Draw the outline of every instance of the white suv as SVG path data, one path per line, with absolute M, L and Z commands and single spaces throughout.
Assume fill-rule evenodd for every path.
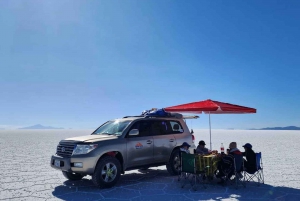
M 179 159 L 179 149 L 184 141 L 191 145 L 190 150 L 192 154 L 195 147 L 194 142 L 194 137 L 190 131 L 181 115 L 175 113 L 165 117 L 157 116 L 130 116 L 119 119 L 112 120 L 105 123 L 95 130 L 91 135 L 71 138 L 66 139 L 61 141 L 57 147 L 56 154 L 51 157 L 51 166 L 56 169 L 62 171 L 65 177 L 70 180 L 80 180 L 86 175 L 91 175 L 95 185 L 106 188 L 114 186 L 118 180 L 121 174 L 128 170 L 146 168 L 155 166 L 166 165 L 168 172 L 172 175 L 178 174 L 180 162 Z

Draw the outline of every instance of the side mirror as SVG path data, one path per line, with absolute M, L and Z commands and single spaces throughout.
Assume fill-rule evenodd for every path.
M 137 129 L 133 129 L 129 132 L 129 136 L 135 136 L 139 135 L 139 130 Z
M 192 128 L 191 130 L 191 134 L 195 133 L 194 132 Z

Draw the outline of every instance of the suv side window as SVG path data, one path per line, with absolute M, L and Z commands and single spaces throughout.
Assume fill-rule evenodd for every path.
M 152 134 L 155 135 L 162 135 L 170 133 L 168 131 L 168 130 L 170 127 L 170 125 L 168 125 L 169 123 L 168 121 L 160 120 L 156 120 L 152 122 Z
M 127 133 L 127 137 L 133 138 L 131 137 L 137 137 L 150 136 L 151 134 L 151 121 L 146 121 L 148 120 L 144 121 L 144 120 L 142 121 L 138 121 L 133 124 L 130 129 L 128 133 L 130 132 L 130 130 L 134 129 L 138 129 L 139 131 L 139 135 L 137 136 L 129 136 Z
M 152 124 L 152 131 L 153 135 L 165 135 L 177 133 L 183 133 L 183 130 L 181 125 L 180 122 L 175 121 L 163 120 L 154 120 Z
M 175 121 L 170 121 L 171 129 L 172 129 L 172 133 L 183 133 L 184 131 L 180 123 L 181 122 Z

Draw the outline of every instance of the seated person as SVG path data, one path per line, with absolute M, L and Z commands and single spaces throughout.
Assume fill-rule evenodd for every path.
M 218 164 L 216 175 L 216 177 L 221 179 L 221 181 L 217 183 L 221 184 L 224 183 L 224 179 L 222 178 L 226 175 L 224 174 L 227 173 L 229 178 L 233 175 L 234 171 L 234 155 L 242 155 L 242 154 L 237 147 L 237 143 L 235 142 L 231 142 L 229 145 L 229 153 L 226 155 L 225 153 L 221 158 L 221 159 Z
M 199 145 L 198 145 L 196 150 L 196 154 L 210 154 L 211 152 L 206 148 L 205 147 L 206 144 L 205 143 L 202 139 L 200 142 L 199 140 Z
M 256 156 L 255 152 L 252 149 L 252 145 L 249 143 L 247 143 L 244 145 L 243 146 L 245 150 L 245 152 L 242 152 L 243 156 L 247 157 L 246 158 L 246 160 L 244 160 L 244 163 L 245 171 L 251 173 L 251 172 L 255 172 L 256 170 Z
M 233 154 L 242 155 L 242 151 L 241 153 L 240 151 L 237 147 L 237 143 L 235 142 L 231 142 L 229 145 L 229 154 L 231 154 L 235 155 Z
M 190 145 L 186 142 L 184 142 L 181 146 L 180 151 L 184 152 L 189 154 L 190 153 L 189 149 Z

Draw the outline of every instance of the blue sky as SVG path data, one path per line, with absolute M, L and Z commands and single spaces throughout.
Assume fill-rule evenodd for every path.
M 208 99 L 232 103 L 257 108 L 257 114 L 234 115 L 212 115 L 212 128 L 257 128 L 271 126 L 284 126 L 293 125 L 300 126 L 300 108 L 298 104 L 300 97 L 300 81 L 299 76 L 300 56 L 300 1 L 198 1 L 167 0 L 161 1 L 150 0 L 110 1 L 32 1 L 0 1 L 0 119 L 0 128 L 27 126 L 39 123 L 44 125 L 68 128 L 95 128 L 106 120 L 124 116 L 140 114 L 143 110 L 155 107 L 159 108 Z M 193 128 L 208 128 L 208 115 L 202 114 L 198 120 L 193 120 Z

